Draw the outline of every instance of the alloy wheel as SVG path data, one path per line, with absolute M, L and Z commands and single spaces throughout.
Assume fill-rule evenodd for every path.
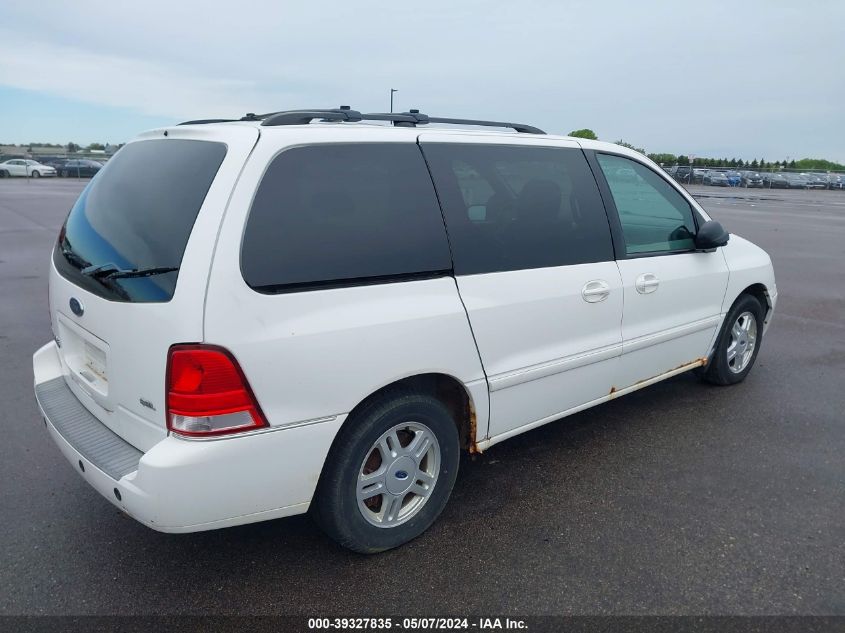
M 753 313 L 746 311 L 739 315 L 730 330 L 730 341 L 726 352 L 729 369 L 734 373 L 741 373 L 749 364 L 753 355 L 756 344 L 757 332 L 757 323 Z
M 430 497 L 437 482 L 440 468 L 440 446 L 434 433 L 426 425 L 415 422 L 404 422 L 394 426 L 380 436 L 368 452 L 359 470 L 356 491 L 358 507 L 362 515 L 370 524 L 382 528 L 391 528 L 406 522 L 416 515 Z

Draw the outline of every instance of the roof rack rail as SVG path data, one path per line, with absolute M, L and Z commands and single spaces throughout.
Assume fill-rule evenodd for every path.
M 412 127 L 418 124 L 423 124 L 428 123 L 430 119 L 427 115 L 419 113 L 419 110 L 414 109 L 403 113 L 367 113 L 362 115 L 362 120 L 369 120 L 390 121 L 395 127 Z
M 353 110 L 348 106 L 342 106 L 337 109 L 324 109 L 283 111 L 260 116 L 262 117 L 262 126 L 298 125 L 310 123 L 314 119 L 320 119 L 323 121 L 342 121 L 355 122 L 363 120 L 360 112 Z M 251 120 L 257 120 L 257 117 Z
M 199 120 L 194 120 L 186 121 L 176 124 L 179 125 L 191 125 L 208 124 L 215 123 L 230 122 L 238 120 L 236 119 L 201 119 Z
M 508 122 L 436 117 L 430 117 L 416 109 L 401 113 L 362 113 L 343 105 L 336 109 L 310 109 L 283 111 L 261 114 L 248 113 L 240 119 L 211 119 L 187 121 L 178 125 L 216 123 L 238 121 L 261 121 L 261 126 L 306 125 L 316 118 L 325 121 L 337 121 L 356 122 L 364 120 L 390 121 L 395 127 L 413 127 L 430 123 L 509 128 L 521 133 L 545 134 L 544 130 L 525 124 Z
M 539 128 L 525 124 L 506 122 L 490 121 L 466 119 L 449 118 L 433 117 L 429 117 L 428 122 L 434 123 L 482 126 L 511 128 L 517 132 L 524 133 L 546 135 L 545 131 Z
M 522 133 L 539 134 L 546 134 L 543 130 L 526 124 L 506 122 L 466 119 L 435 117 L 422 114 L 417 110 L 413 109 L 403 113 L 369 113 L 361 115 L 364 120 L 378 120 L 391 121 L 394 126 L 405 127 L 410 127 L 422 124 L 433 123 L 495 127 L 510 128 Z
M 194 120 L 182 122 L 177 125 L 193 125 L 242 121 L 261 121 L 263 126 L 293 125 L 310 123 L 312 119 L 320 119 L 324 121 L 361 121 L 361 114 L 347 106 L 343 105 L 336 109 L 310 109 L 270 112 L 263 114 L 248 113 L 239 119 L 225 119 L 219 118 Z
M 176 124 L 179 125 L 195 125 L 242 121 L 259 121 L 273 113 L 258 115 L 253 113 L 249 113 L 239 119 L 225 119 L 221 118 L 203 119 L 186 121 Z

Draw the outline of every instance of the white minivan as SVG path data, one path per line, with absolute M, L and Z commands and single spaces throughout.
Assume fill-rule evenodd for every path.
M 764 251 L 713 222 L 691 196 L 642 155 L 614 144 L 554 136 L 521 124 L 428 117 L 422 113 L 366 114 L 345 108 L 249 115 L 238 121 L 196 121 L 144 133 L 121 149 L 81 193 L 60 232 L 50 263 L 49 302 L 54 339 L 34 354 L 35 393 L 47 430 L 76 470 L 109 501 L 151 528 L 166 532 L 194 532 L 310 512 L 319 525 L 339 543 L 360 552 L 377 552 L 400 545 L 424 532 L 444 508 L 457 476 L 460 451 L 478 452 L 517 434 L 691 369 L 720 385 L 743 381 L 753 365 L 778 297 L 770 258 Z

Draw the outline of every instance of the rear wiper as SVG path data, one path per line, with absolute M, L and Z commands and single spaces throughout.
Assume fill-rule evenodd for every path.
M 107 279 L 126 278 L 137 278 L 153 276 L 178 271 L 179 267 L 152 267 L 152 268 L 121 270 L 117 270 L 107 274 L 103 278 Z
M 116 264 L 110 263 L 104 263 L 106 264 L 94 265 L 89 265 L 80 270 L 81 274 L 94 277 L 101 277 L 121 270 Z
M 108 263 L 94 266 L 89 266 L 81 270 L 82 274 L 100 279 L 133 278 L 137 278 L 146 277 L 178 271 L 179 267 L 157 267 L 134 269 L 123 269 L 112 263 Z
M 61 246 L 61 252 L 67 261 L 80 269 L 84 269 L 86 267 L 90 267 L 90 263 L 72 251 Z

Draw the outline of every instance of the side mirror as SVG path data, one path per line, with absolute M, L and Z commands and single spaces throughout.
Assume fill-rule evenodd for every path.
M 728 243 L 729 237 L 729 233 L 725 231 L 721 224 L 716 221 L 710 220 L 701 225 L 694 239 L 696 251 L 711 251 Z

